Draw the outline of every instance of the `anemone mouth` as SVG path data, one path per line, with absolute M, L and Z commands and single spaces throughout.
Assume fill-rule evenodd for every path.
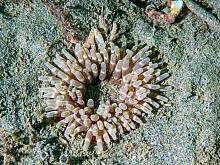
M 92 83 L 86 86 L 85 99 L 85 100 L 87 103 L 89 99 L 93 99 L 94 101 L 94 108 L 98 109 L 96 108 L 98 108 L 99 101 L 103 94 L 102 90 L 101 89 L 101 81 L 93 81 Z
M 62 55 L 57 55 L 52 64 L 47 62 L 46 65 L 54 76 L 43 76 L 39 78 L 43 83 L 40 92 L 45 99 L 46 107 L 45 109 L 47 117 L 60 117 L 60 121 L 56 125 L 58 128 L 65 127 L 64 136 L 68 139 L 73 138 L 79 133 L 85 133 L 85 138 L 82 150 L 87 151 L 92 140 L 95 137 L 98 152 L 103 152 L 103 142 L 108 146 L 111 140 L 115 141 L 124 131 L 130 131 L 136 128 L 136 124 L 143 124 L 140 117 L 144 114 L 151 116 L 154 109 L 158 109 L 162 103 L 169 101 L 162 93 L 171 89 L 170 86 L 161 85 L 162 81 L 169 77 L 169 74 L 160 69 L 160 63 L 152 63 L 149 54 L 150 47 L 145 45 L 140 48 L 136 45 L 131 49 L 121 49 L 112 42 L 105 42 L 100 31 L 97 28 L 91 31 L 88 41 L 84 44 L 76 44 L 73 54 L 63 49 Z
M 87 85 L 86 84 L 85 97 L 85 102 L 88 102 L 89 99 L 92 99 L 94 102 L 94 108 L 97 109 L 100 103 L 101 102 L 105 102 L 109 100 L 112 103 L 116 103 L 118 100 L 118 92 L 121 86 L 119 81 L 115 81 L 110 78 L 107 79 L 102 81 L 98 80 L 94 80 L 91 84 Z

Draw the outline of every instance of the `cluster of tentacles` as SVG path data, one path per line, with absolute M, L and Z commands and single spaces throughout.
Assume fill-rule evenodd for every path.
M 125 131 L 129 131 L 136 128 L 137 124 L 141 124 L 143 113 L 151 117 L 153 109 L 159 108 L 161 104 L 169 100 L 160 93 L 162 93 L 171 89 L 171 86 L 159 85 L 162 81 L 169 77 L 169 73 L 164 73 L 160 68 L 160 64 L 151 62 L 149 55 L 149 48 L 146 44 L 145 46 L 135 45 L 131 50 L 120 48 L 111 41 L 105 42 L 101 33 L 98 29 L 94 29 L 90 33 L 88 40 L 85 44 L 76 44 L 73 53 L 70 53 L 64 49 L 61 55 L 56 55 L 53 64 L 46 62 L 46 65 L 54 76 L 43 76 L 39 78 L 43 83 L 40 92 L 45 99 L 46 107 L 46 113 L 47 117 L 57 117 L 61 120 L 55 125 L 59 128 L 64 127 L 65 129 L 64 134 L 67 139 L 74 138 L 77 134 L 81 133 L 85 134 L 85 138 L 83 146 L 83 150 L 88 150 L 90 143 L 94 138 L 97 143 L 98 154 L 103 151 L 103 142 L 108 145 L 111 140 L 116 140 L 118 136 Z M 120 89 L 111 95 L 115 96 L 106 100 L 102 100 L 96 105 L 96 98 L 90 98 L 86 99 L 85 95 L 88 86 L 95 81 L 114 84 Z

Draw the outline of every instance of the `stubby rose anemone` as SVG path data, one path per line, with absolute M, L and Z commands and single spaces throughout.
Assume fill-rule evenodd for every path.
M 46 113 L 47 117 L 58 117 L 59 121 L 56 126 L 59 128 L 65 127 L 64 136 L 68 139 L 73 138 L 79 133 L 85 134 L 85 138 L 82 150 L 87 151 L 91 141 L 95 139 L 97 143 L 97 149 L 98 153 L 103 152 L 103 142 L 108 145 L 111 140 L 116 140 L 119 134 L 121 134 L 125 131 L 129 131 L 136 128 L 136 124 L 142 124 L 141 115 L 146 114 L 150 117 L 153 109 L 157 109 L 162 104 L 169 100 L 160 93 L 170 90 L 170 86 L 159 85 L 162 81 L 169 77 L 169 73 L 162 73 L 158 63 L 151 63 L 149 56 L 149 47 L 145 45 L 140 48 L 137 44 L 131 50 L 120 48 L 110 41 L 105 42 L 101 33 L 98 29 L 94 29 L 90 33 L 88 40 L 85 44 L 76 44 L 73 55 L 64 49 L 61 55 L 57 55 L 52 64 L 46 62 L 46 65 L 54 76 L 43 76 L 39 78 L 43 83 L 40 92 L 45 99 L 46 106 Z M 88 88 L 94 81 L 98 83 L 105 82 L 104 84 L 114 84 L 119 90 L 110 91 L 110 97 L 106 100 L 101 100 L 97 103 L 96 98 L 89 98 L 85 96 Z

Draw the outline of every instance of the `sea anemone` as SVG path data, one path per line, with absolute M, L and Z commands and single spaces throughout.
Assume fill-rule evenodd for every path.
M 142 123 L 142 118 L 143 114 L 147 114 L 147 116 L 151 116 L 153 110 L 159 108 L 161 104 L 169 100 L 161 94 L 171 89 L 171 86 L 159 85 L 162 81 L 169 77 L 169 73 L 165 73 L 160 69 L 160 63 L 154 63 L 150 61 L 149 54 L 150 47 L 146 45 L 134 45 L 132 50 L 121 48 L 111 41 L 105 41 L 101 33 L 98 29 L 93 29 L 90 34 L 86 43 L 84 44 L 77 43 L 72 54 L 63 48 L 62 55 L 57 55 L 52 64 L 48 62 L 45 63 L 47 67 L 52 72 L 53 76 L 43 76 L 38 79 L 44 82 L 39 91 L 45 99 L 46 107 L 45 111 L 48 118 L 55 117 L 60 121 L 55 125 L 59 128 L 65 127 L 64 136 L 68 139 L 73 138 L 80 133 L 85 135 L 83 150 L 87 151 L 92 140 L 97 142 L 97 153 L 103 152 L 103 142 L 108 145 L 112 139 L 114 142 L 123 132 L 135 129 L 137 125 Z M 94 98 L 90 98 L 90 92 L 98 92 L 89 88 L 98 84 L 104 88 L 109 88 L 104 95 L 103 99 Z

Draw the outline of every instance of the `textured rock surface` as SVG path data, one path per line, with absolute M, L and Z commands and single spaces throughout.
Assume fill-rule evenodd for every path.
M 220 39 L 219 34 L 208 27 L 206 23 L 189 11 L 185 10 L 177 22 L 170 26 L 153 26 L 151 21 L 145 16 L 142 10 L 137 8 L 126 0 L 118 1 L 107 1 L 95 0 L 93 1 L 67 1 L 59 4 L 71 15 L 74 22 L 73 27 L 87 32 L 98 25 L 98 18 L 100 14 L 107 18 L 107 24 L 109 28 L 115 20 L 122 31 L 127 30 L 123 39 L 132 39 L 136 42 L 141 41 L 156 47 L 161 54 L 161 58 L 168 64 L 168 68 L 172 75 L 166 83 L 174 86 L 174 90 L 168 93 L 171 105 L 162 107 L 157 116 L 148 121 L 140 128 L 122 136 L 118 143 L 113 143 L 111 148 L 101 155 L 96 155 L 94 150 L 86 153 L 81 150 L 82 137 L 68 143 L 62 137 L 63 133 L 54 128 L 53 124 L 43 117 L 43 100 L 39 98 L 38 89 L 41 83 L 36 79 L 45 72 L 43 63 L 53 58 L 56 52 L 60 51 L 62 47 L 72 47 L 64 39 L 57 21 L 42 2 L 25 2 L 17 3 L 13 1 L 0 2 L 0 90 L 0 128 L 1 132 L 0 139 L 0 162 L 26 162 L 30 164 L 42 162 L 54 163 L 59 161 L 64 162 L 68 159 L 73 164 L 191 164 L 205 164 L 209 162 L 219 163 L 218 152 L 219 147 L 217 143 L 219 139 L 218 131 L 219 95 L 219 79 Z M 211 7 L 215 1 L 203 1 Z M 212 13 L 219 15 L 216 5 Z

